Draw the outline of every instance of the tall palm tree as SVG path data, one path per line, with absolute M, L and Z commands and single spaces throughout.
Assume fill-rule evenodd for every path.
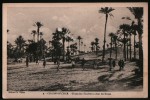
M 143 27 L 143 7 L 129 7 L 128 9 L 130 10 L 133 15 L 134 15 L 135 19 L 137 19 L 138 23 L 138 30 L 137 30 L 139 37 L 139 58 L 140 62 L 139 60 L 140 64 L 140 68 L 142 68 L 143 64 L 143 50 L 142 41 Z
M 69 29 L 68 29 L 64 27 L 62 29 L 62 33 L 61 31 L 62 35 L 61 33 L 62 38 L 63 48 L 63 59 L 64 61 L 65 53 L 65 43 L 66 39 L 65 35 L 70 33 Z
M 114 33 L 109 33 L 109 36 L 111 40 L 110 47 L 111 45 L 110 52 L 110 57 L 111 59 L 112 49 L 112 45 Z
M 127 46 L 127 50 L 128 50 L 128 46 L 130 46 L 130 62 L 131 60 L 131 39 L 132 31 L 132 27 L 134 23 L 134 21 L 132 21 L 131 25 L 128 30 L 129 32 L 128 31 L 129 35 L 129 44 Z M 129 17 L 122 17 L 122 19 L 131 20 L 131 18 Z M 128 58 L 128 51 L 127 52 L 127 60 Z
M 39 40 L 40 28 L 44 25 L 40 22 L 34 22 L 36 23 L 32 26 L 36 26 L 37 28 L 37 43 Z
M 80 51 L 80 42 L 82 38 L 83 37 L 79 36 L 77 38 L 79 41 L 79 53 Z
M 124 45 L 124 52 L 123 50 L 124 54 L 124 58 L 126 62 L 126 44 L 128 40 L 127 41 L 126 36 L 128 36 L 128 31 L 130 27 L 130 25 L 126 24 L 122 24 L 121 26 L 120 24 L 120 29 L 122 29 L 122 33 L 124 36 L 123 40 L 122 41 Z
M 137 33 L 136 33 L 138 29 L 138 26 L 134 24 L 132 26 L 132 33 L 134 36 L 134 59 L 136 59 L 136 52 L 135 48 L 137 47 L 135 47 L 136 43 L 136 38 L 135 40 Z
M 35 43 L 35 35 L 37 34 L 36 31 L 37 30 L 32 30 L 31 34 L 33 34 L 33 40 Z
M 115 33 L 113 36 L 113 40 L 115 44 L 115 51 L 116 55 L 115 58 L 117 61 L 117 50 L 118 52 L 117 45 L 117 41 L 118 37 Z
M 111 7 L 103 7 L 105 8 L 101 8 L 99 11 L 99 13 L 101 13 L 105 14 L 106 18 L 105 23 L 104 36 L 104 41 L 103 50 L 102 63 L 104 61 L 105 55 L 105 50 L 106 36 L 106 29 L 108 17 L 108 15 L 113 16 L 111 13 L 113 10 L 116 10 Z

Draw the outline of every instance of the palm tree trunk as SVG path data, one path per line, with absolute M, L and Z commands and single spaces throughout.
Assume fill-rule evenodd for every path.
M 79 54 L 80 52 L 80 39 L 79 41 Z
M 115 39 L 115 45 L 116 51 L 116 55 L 115 59 L 117 60 L 117 43 Z
M 111 39 L 111 44 L 110 53 L 110 57 L 111 59 L 112 51 L 112 36 Z
M 130 35 L 130 62 L 131 60 L 131 33 Z
M 39 40 L 39 30 L 40 28 L 38 26 L 37 31 L 37 43 Z
M 65 57 L 65 38 L 63 36 L 63 61 Z
M 96 56 L 97 54 L 97 44 L 96 46 Z
M 125 41 L 124 42 L 124 52 L 123 50 L 124 54 L 124 59 L 126 62 L 126 45 Z M 125 32 L 124 34 L 124 40 L 125 40 Z
M 134 59 L 136 59 L 136 55 L 135 44 L 135 34 L 134 36 Z
M 143 66 L 143 53 L 142 40 L 142 34 L 139 34 L 139 59 L 140 65 L 139 65 L 142 70 L 143 68 L 142 69 Z
M 128 58 L 128 43 L 127 45 L 127 60 Z
M 106 14 L 105 29 L 104 30 L 104 39 L 103 43 L 104 41 L 103 49 L 103 53 L 102 62 L 104 62 L 105 56 L 105 49 L 106 37 L 106 28 L 107 24 L 108 14 Z
M 68 42 L 68 49 L 69 47 L 69 40 Z
M 142 37 L 143 31 L 139 29 L 141 31 L 138 31 L 139 37 L 139 59 L 140 65 L 139 65 L 142 72 L 143 68 L 143 50 L 142 41 Z M 140 29 L 142 26 L 142 22 L 141 18 L 138 18 L 138 25 Z
M 35 43 L 35 35 L 33 33 L 33 40 Z

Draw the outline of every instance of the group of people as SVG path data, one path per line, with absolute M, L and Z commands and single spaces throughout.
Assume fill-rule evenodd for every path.
M 111 71 L 116 65 L 116 61 L 112 59 L 109 59 L 109 67 L 110 65 L 109 70 Z M 123 60 L 121 58 L 118 62 L 119 68 L 120 71 L 124 69 L 125 64 Z M 60 65 L 60 59 L 55 59 L 54 64 L 57 64 L 57 71 L 59 71 Z M 86 62 L 84 58 L 79 61 L 81 61 L 81 65 L 83 70 L 85 69 L 85 64 Z M 95 59 L 93 62 L 93 68 L 97 68 L 98 66 L 97 62 Z M 71 64 L 72 64 L 72 68 L 76 67 L 75 66 L 76 60 L 72 59 Z M 43 64 L 44 69 L 46 65 L 46 60 L 44 57 Z M 26 59 L 26 65 L 28 68 L 29 63 L 28 65 L 29 60 L 28 62 L 28 56 Z M 39 62 L 40 61 L 36 60 L 36 64 L 39 64 Z
M 118 61 L 119 71 L 123 70 L 125 65 L 124 60 L 121 59 Z M 110 59 L 109 62 L 110 70 L 109 68 L 110 72 L 116 65 L 116 61 L 112 59 Z
M 26 60 L 26 65 L 28 68 L 29 64 L 29 59 L 27 55 Z M 47 66 L 46 65 L 46 59 L 44 57 L 43 63 L 43 67 Z M 39 64 L 39 60 L 37 58 L 36 60 L 36 64 Z

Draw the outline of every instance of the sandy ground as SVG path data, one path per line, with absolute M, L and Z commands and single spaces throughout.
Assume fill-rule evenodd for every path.
M 72 69 L 71 64 L 61 64 L 60 71 L 57 71 L 56 66 L 51 62 L 47 62 L 47 66 L 45 68 L 42 66 L 42 62 L 39 63 L 41 64 L 37 65 L 34 63 L 30 63 L 28 68 L 25 65 L 25 63 L 12 65 L 8 65 L 7 84 L 9 92 L 10 91 L 140 91 L 144 88 L 142 86 L 143 78 L 140 76 L 134 75 L 134 73 L 132 70 L 136 69 L 135 62 L 126 63 L 125 67 L 123 71 L 119 71 L 119 69 L 118 65 L 111 71 L 109 71 L 109 66 L 107 65 L 100 66 L 96 69 L 91 68 L 87 67 L 84 71 L 80 65 L 76 65 L 74 69 L 73 67 Z

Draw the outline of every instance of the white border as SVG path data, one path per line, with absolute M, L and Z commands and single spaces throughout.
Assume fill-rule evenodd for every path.
M 33 3 L 4 3 L 3 6 L 3 39 L 2 37 L 3 43 L 3 63 L 2 74 L 3 72 L 2 78 L 3 76 L 3 82 L 2 86 L 3 94 L 3 98 L 147 98 L 148 96 L 148 56 L 147 58 L 148 54 L 148 3 L 56 3 L 43 3 L 39 4 Z M 25 93 L 8 93 L 7 88 L 7 44 L 7 32 L 6 34 L 7 26 L 7 8 L 10 7 L 97 7 L 95 6 L 100 7 L 110 6 L 113 7 L 144 7 L 144 17 L 143 40 L 144 59 L 144 78 L 143 91 L 141 92 L 95 92 L 96 93 L 111 93 L 111 95 L 72 95 L 71 92 L 68 91 L 69 95 L 43 95 L 43 93 L 50 93 L 48 92 L 31 92 L 25 91 Z M 78 92 L 73 92 L 76 93 L 80 93 Z M 80 92 L 81 93 L 85 93 L 84 92 Z M 95 93 L 93 92 L 91 92 L 91 93 Z M 65 91 L 64 93 L 66 93 Z

